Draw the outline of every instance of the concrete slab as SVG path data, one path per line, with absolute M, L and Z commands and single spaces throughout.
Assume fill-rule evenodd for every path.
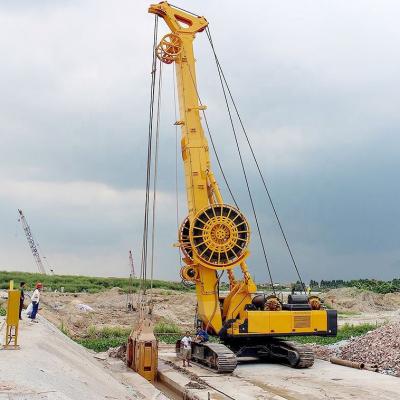
M 315 400 L 326 399 L 333 400 L 393 400 L 400 399 L 400 379 L 392 376 L 388 376 L 368 371 L 362 371 L 336 365 L 317 359 L 313 368 L 298 370 L 281 365 L 260 363 L 253 360 L 248 362 L 241 361 L 235 371 L 230 375 L 220 375 L 199 366 L 194 366 L 187 370 L 207 383 L 212 388 L 216 388 L 227 396 L 222 398 L 242 400 L 253 399 L 296 400 L 300 399 Z M 159 354 L 160 358 L 177 366 L 182 365 L 174 353 L 165 351 Z M 176 374 L 185 376 L 186 372 L 178 372 L 174 370 L 174 375 L 166 371 L 166 375 L 183 386 L 185 385 L 181 378 L 176 377 Z
M 159 372 L 160 378 L 163 382 L 181 392 L 187 399 L 206 400 L 210 399 L 221 400 L 284 400 L 285 398 L 256 385 L 245 381 L 230 374 L 218 374 L 193 363 L 191 368 L 181 368 L 181 362 L 174 353 L 163 353 L 159 354 L 159 358 L 161 358 Z
M 7 351 L 0 350 L 0 399 L 27 400 L 49 399 L 54 400 L 121 400 L 142 399 L 146 398 L 131 386 L 121 383 L 94 359 L 93 355 L 64 335 L 59 330 L 44 319 L 39 317 L 39 323 L 33 323 L 26 319 L 20 324 L 20 350 Z M 4 341 L 4 331 L 0 335 Z
M 323 360 L 317 360 L 312 368 L 301 370 L 292 369 L 281 365 L 254 363 L 240 363 L 234 372 L 234 376 L 291 400 L 307 398 L 307 400 L 334 399 L 346 400 L 350 399 L 377 400 L 391 400 L 400 399 L 400 379 L 392 376 L 335 365 Z

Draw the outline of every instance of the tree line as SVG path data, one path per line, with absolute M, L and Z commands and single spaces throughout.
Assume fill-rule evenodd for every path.
M 353 287 L 364 290 L 367 290 L 378 293 L 385 294 L 389 293 L 400 292 L 400 278 L 396 278 L 389 281 L 385 281 L 373 279 L 342 280 L 324 280 L 318 281 L 314 280 L 310 280 L 310 287 L 314 290 L 323 290 L 339 288 L 346 287 Z

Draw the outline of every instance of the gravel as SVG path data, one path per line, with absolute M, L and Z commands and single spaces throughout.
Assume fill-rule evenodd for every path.
M 379 369 L 379 372 L 400 377 L 400 323 L 391 323 L 378 328 L 362 336 L 351 339 L 343 346 L 341 346 L 338 352 L 339 357 L 347 360 L 361 362 L 366 364 L 377 365 Z

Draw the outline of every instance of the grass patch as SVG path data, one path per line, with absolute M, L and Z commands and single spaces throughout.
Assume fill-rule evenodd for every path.
M 0 316 L 6 316 L 6 309 L 5 309 L 2 307 L 0 307 Z
M 93 350 L 97 352 L 102 352 L 107 351 L 111 347 L 116 347 L 121 345 L 127 342 L 131 329 L 117 326 L 108 326 L 101 328 L 97 328 L 94 326 L 89 326 L 86 333 L 84 337 L 78 338 L 73 338 L 73 340 L 85 347 L 89 349 Z
M 44 275 L 36 273 L 18 272 L 12 272 L 0 271 L 0 289 L 7 289 L 9 286 L 9 281 L 14 280 L 16 287 L 19 287 L 19 282 L 23 281 L 27 283 L 27 290 L 32 290 L 37 282 L 42 282 L 45 290 L 58 291 L 63 287 L 65 292 L 79 293 L 77 292 L 97 293 L 115 287 L 119 287 L 126 292 L 129 290 L 129 278 L 99 277 L 81 276 L 69 275 Z M 164 289 L 172 293 L 175 291 L 193 291 L 193 289 L 185 286 L 179 282 L 174 282 L 158 280 L 153 280 L 153 288 L 158 289 Z M 133 279 L 133 291 L 136 292 L 140 285 L 139 279 Z M 147 287 L 150 287 L 150 283 L 148 283 Z
M 346 324 L 339 328 L 338 333 L 336 337 L 325 337 L 309 336 L 289 337 L 290 340 L 296 341 L 302 343 L 314 343 L 323 345 L 327 345 L 336 343 L 343 340 L 347 340 L 353 337 L 359 336 L 363 335 L 372 330 L 376 329 L 378 326 L 375 324 L 364 323 L 366 324 L 352 325 Z
M 175 334 L 181 334 L 182 332 L 180 327 L 173 322 L 169 321 L 162 320 L 157 323 L 156 323 L 154 328 L 154 332 L 158 334 L 168 333 Z
M 156 336 L 158 340 L 168 344 L 173 344 L 183 336 L 183 333 L 180 327 L 171 321 L 162 320 L 155 324 L 154 331 Z
M 117 347 L 127 342 L 131 329 L 117 326 L 113 326 L 100 328 L 96 328 L 95 326 L 89 326 L 84 337 L 76 338 L 72 338 L 78 343 L 89 349 L 99 352 L 107 351 L 111 347 Z M 158 340 L 169 344 L 173 344 L 182 337 L 182 332 L 179 326 L 170 321 L 162 320 L 155 324 L 154 332 Z M 69 336 L 68 330 L 62 324 L 61 331 Z
M 86 338 L 80 339 L 76 339 L 75 341 L 85 347 L 89 349 L 93 350 L 97 352 L 104 352 L 108 350 L 109 348 L 114 347 L 120 346 L 125 343 L 127 342 L 127 338 L 120 338 L 116 338 L 94 339 Z

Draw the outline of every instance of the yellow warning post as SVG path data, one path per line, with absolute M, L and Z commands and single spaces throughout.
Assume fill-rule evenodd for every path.
M 6 321 L 6 331 L 5 344 L 3 345 L 3 349 L 8 350 L 14 350 L 19 349 L 18 340 L 19 315 L 20 297 L 20 290 L 14 289 L 14 283 L 11 279 L 8 294 L 8 299 Z

